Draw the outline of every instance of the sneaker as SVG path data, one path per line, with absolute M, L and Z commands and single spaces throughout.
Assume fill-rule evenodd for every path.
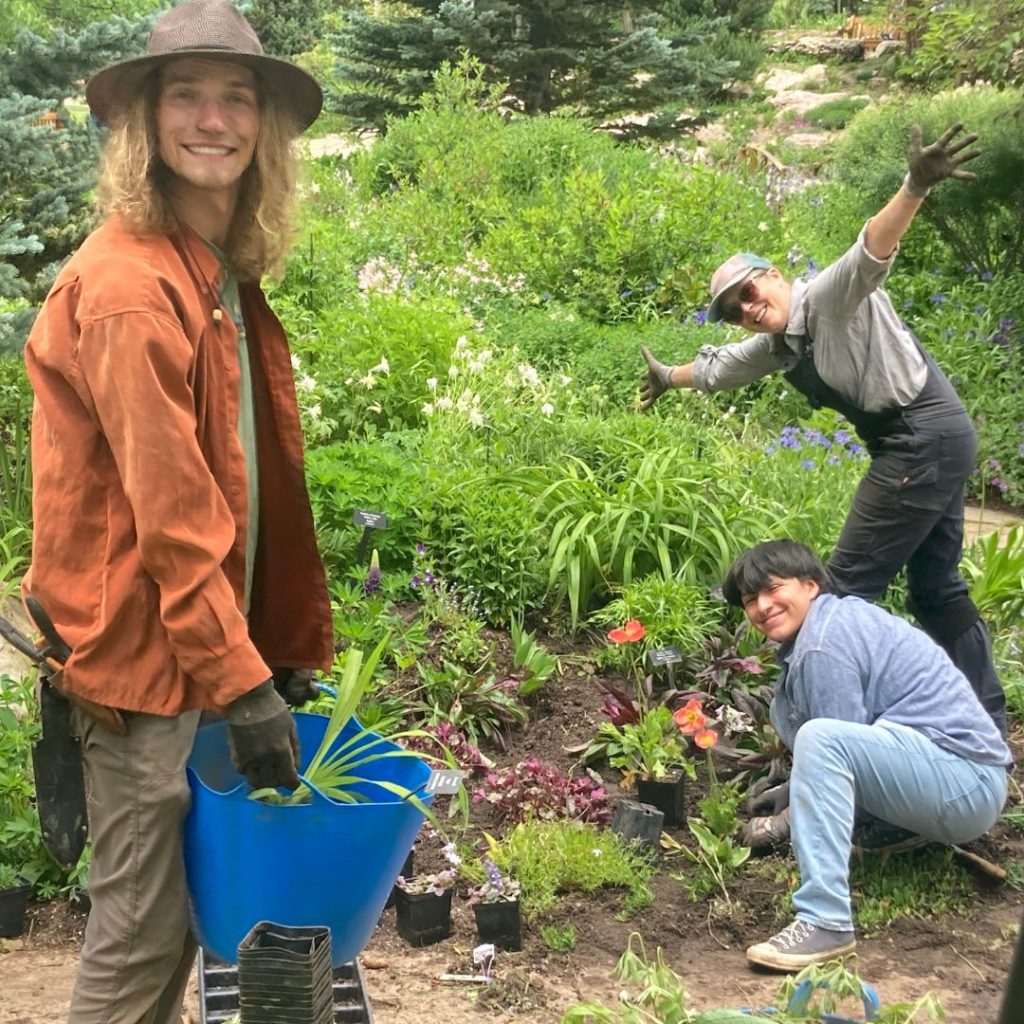
M 871 816 L 855 824 L 852 837 L 854 850 L 859 854 L 869 853 L 876 854 L 889 854 L 901 852 L 920 847 L 928 842 L 927 838 L 911 831 Z
M 746 952 L 747 959 L 752 963 L 782 971 L 797 971 L 809 965 L 823 962 L 854 952 L 857 945 L 853 931 L 832 931 L 801 920 L 797 920 L 777 934 L 764 942 L 749 947 Z

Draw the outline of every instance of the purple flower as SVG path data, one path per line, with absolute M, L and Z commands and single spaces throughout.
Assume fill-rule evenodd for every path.
M 1006 481 L 999 477 L 994 477 L 990 482 L 991 486 L 1002 494 L 1006 494 L 1009 489 L 1009 485 Z
M 815 468 L 815 464 L 812 460 L 808 459 L 801 460 L 801 467 L 807 470 L 811 470 Z
M 435 578 L 432 572 L 428 570 L 424 573 L 423 582 L 428 585 L 435 586 Z
M 695 311 L 694 315 L 695 321 L 697 325 L 702 326 L 707 323 L 708 315 L 707 310 L 702 309 Z
M 799 450 L 802 446 L 798 438 L 791 435 L 785 435 L 780 438 L 780 446 L 790 449 Z
M 826 461 L 828 464 L 833 465 L 838 464 L 839 460 L 838 456 L 832 454 L 826 457 Z
M 934 304 L 943 304 L 946 300 L 946 296 L 940 292 L 935 292 L 930 297 L 930 301 Z
M 372 566 L 369 570 L 366 578 L 364 582 L 364 595 L 369 597 L 379 593 L 381 586 L 381 572 L 380 568 L 376 566 Z
M 993 272 L 986 270 L 979 275 L 979 280 L 987 282 L 993 280 Z
M 770 456 L 775 454 L 779 448 L 773 443 L 771 443 L 766 446 L 764 450 L 766 454 Z M 1024 445 L 1021 447 L 1024 448 Z
M 421 584 L 421 580 L 418 575 L 414 575 L 410 581 L 410 586 L 414 588 L 418 588 Z
M 423 556 L 426 552 L 426 547 L 422 542 L 417 544 L 416 549 L 416 554 Z
M 997 459 L 989 458 L 986 462 L 986 468 L 991 472 L 997 472 L 1001 470 L 1001 466 Z
M 844 445 L 850 442 L 851 438 L 849 434 L 841 429 L 834 432 L 834 439 L 837 444 Z

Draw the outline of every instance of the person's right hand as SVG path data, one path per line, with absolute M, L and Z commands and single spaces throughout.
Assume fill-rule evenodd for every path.
M 790 840 L 790 811 L 788 807 L 776 815 L 752 818 L 745 825 L 741 833 L 740 840 L 741 844 L 749 847 L 753 850 L 759 850 L 783 847 Z
M 640 410 L 647 410 L 664 392 L 672 387 L 671 376 L 673 368 L 662 363 L 655 358 L 646 346 L 641 346 L 641 352 L 647 364 L 647 370 L 642 374 L 640 390 Z
M 230 750 L 233 763 L 253 788 L 284 788 L 294 791 L 300 784 L 298 766 L 299 744 L 294 720 L 285 702 L 275 689 L 273 679 L 268 679 L 234 701 L 224 709 L 228 724 Z

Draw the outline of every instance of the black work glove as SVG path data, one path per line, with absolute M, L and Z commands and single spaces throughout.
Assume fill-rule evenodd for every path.
M 950 145 L 951 140 L 963 130 L 962 123 L 955 123 L 936 142 L 922 148 L 922 133 L 919 125 L 912 126 L 910 143 L 908 149 L 908 173 L 904 181 L 904 186 L 909 194 L 917 198 L 924 198 L 933 186 L 950 177 L 971 181 L 977 176 L 972 172 L 961 169 L 962 164 L 979 156 L 981 151 L 976 149 L 966 153 L 961 152 L 978 140 L 979 135 L 973 133 L 966 136 L 954 145 Z
M 641 346 L 641 352 L 647 364 L 647 370 L 642 373 L 640 390 L 641 410 L 649 409 L 653 404 L 664 392 L 672 387 L 671 378 L 672 366 L 667 366 L 656 359 L 646 346 Z
M 272 670 L 274 687 L 289 707 L 299 707 L 316 698 L 318 694 L 315 684 L 316 670 L 308 669 L 276 668 Z
M 747 803 L 748 814 L 755 815 L 759 812 L 774 815 L 778 815 L 789 806 L 790 794 L 790 781 L 768 787 L 767 780 L 763 779 L 749 789 Z
M 790 838 L 790 810 L 787 806 L 780 813 L 770 816 L 752 818 L 745 824 L 740 837 L 741 844 L 755 850 L 761 850 L 784 847 Z
M 228 722 L 229 742 L 232 760 L 237 770 L 245 775 L 251 787 L 258 789 L 271 787 L 295 790 L 300 784 L 297 770 L 299 749 L 295 723 L 284 701 L 275 689 L 273 679 L 268 679 L 227 706 L 225 713 Z

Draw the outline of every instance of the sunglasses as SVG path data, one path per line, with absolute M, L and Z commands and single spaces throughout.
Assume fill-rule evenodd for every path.
M 768 272 L 766 268 L 753 272 L 742 284 L 737 292 L 735 301 L 721 305 L 722 318 L 728 323 L 737 325 L 742 323 L 744 315 L 742 305 L 751 303 L 759 298 L 759 291 L 755 283 L 761 277 Z

